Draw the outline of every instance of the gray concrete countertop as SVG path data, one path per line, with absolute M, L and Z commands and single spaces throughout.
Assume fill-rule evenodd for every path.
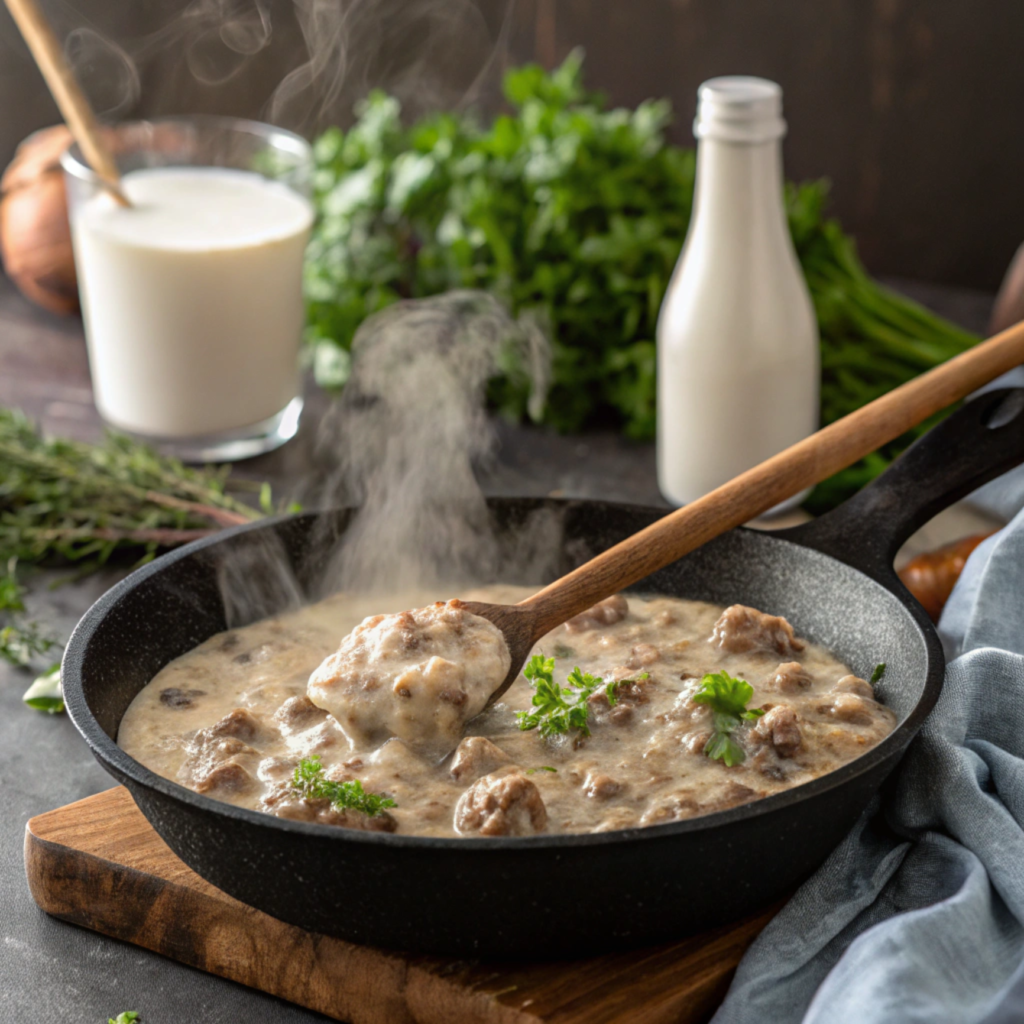
M 29 679 L 4 664 L 0 666 L 0 1020 L 4 1024 L 59 1021 L 65 1024 L 100 1024 L 124 1009 L 140 1010 L 144 1024 L 281 1024 L 325 1018 L 224 980 L 201 973 L 145 951 L 46 917 L 32 902 L 25 880 L 21 849 L 25 824 L 31 816 L 108 788 L 113 782 L 95 763 L 66 716 L 49 716 L 26 709 L 20 699 Z M 22 407 L 51 431 L 91 439 L 98 434 L 79 322 L 55 319 L 32 308 L 0 277 L 0 405 Z M 499 427 L 500 451 L 486 478 L 486 489 L 493 494 L 559 495 L 662 504 L 655 482 L 653 446 L 626 442 L 608 433 L 561 438 L 540 430 Z M 124 571 L 110 570 L 53 590 L 34 586 L 31 611 L 65 638 L 82 612 Z M 325 407 L 322 396 L 312 395 L 300 438 L 280 451 L 245 464 L 240 472 L 286 489 L 310 467 L 315 420 Z M 900 288 L 965 326 L 983 331 L 991 296 L 898 283 Z M 962 505 L 932 523 L 915 541 L 930 547 L 993 524 Z

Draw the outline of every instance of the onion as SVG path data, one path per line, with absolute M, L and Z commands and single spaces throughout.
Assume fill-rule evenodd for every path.
M 72 140 L 66 126 L 60 125 L 35 132 L 22 142 L 0 182 L 0 253 L 6 273 L 28 299 L 53 312 L 70 315 L 80 309 L 69 223 L 64 179 L 58 160 Z

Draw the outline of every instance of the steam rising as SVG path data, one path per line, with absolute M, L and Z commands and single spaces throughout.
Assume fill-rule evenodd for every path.
M 485 410 L 486 383 L 500 370 L 515 364 L 531 382 L 531 412 L 540 413 L 549 378 L 550 350 L 544 334 L 528 319 L 513 320 L 498 300 L 480 291 L 455 291 L 433 298 L 399 303 L 364 321 L 354 340 L 352 373 L 340 400 L 321 424 L 319 462 L 328 468 L 316 485 L 309 483 L 299 495 L 306 510 L 358 508 L 340 539 L 329 515 L 318 522 L 301 557 L 305 567 L 313 567 L 313 598 L 341 591 L 386 594 L 415 591 L 449 597 L 470 586 L 491 581 L 534 583 L 551 574 L 560 551 L 561 522 L 543 508 L 512 528 L 495 523 L 473 470 L 493 454 L 495 437 Z M 299 606 L 304 598 L 282 541 L 272 531 L 258 529 L 235 541 L 227 558 L 214 550 L 228 627 L 240 626 Z
M 270 80 L 249 76 L 254 88 L 262 90 L 264 119 L 301 133 L 312 134 L 331 124 L 347 124 L 354 106 L 373 88 L 386 89 L 412 114 L 475 103 L 497 76 L 510 28 L 514 0 L 488 6 L 504 13 L 495 32 L 474 0 L 293 0 L 289 3 L 269 0 L 194 0 L 157 31 L 119 45 L 88 27 L 75 28 L 64 43 L 67 57 L 99 113 L 110 120 L 128 115 L 142 94 L 139 68 L 158 57 L 163 59 L 161 80 L 180 93 L 179 67 L 202 86 L 219 87 L 233 80 L 262 55 L 260 70 L 270 70 Z M 180 96 L 165 94 L 160 100 L 180 113 Z
M 98 115 L 114 120 L 127 113 L 138 100 L 141 90 L 139 75 L 135 63 L 123 47 L 106 38 L 91 28 L 79 27 L 70 32 L 65 41 L 64 50 L 67 59 L 80 81 L 88 82 L 91 101 Z
M 385 88 L 407 106 L 423 109 L 452 106 L 476 100 L 477 92 L 498 53 L 503 49 L 513 7 L 510 2 L 496 45 L 491 42 L 489 30 L 478 7 L 470 0 L 294 0 L 296 16 L 309 58 L 290 72 L 278 86 L 267 106 L 267 116 L 273 122 L 300 131 L 343 109 L 345 113 L 372 88 Z M 487 55 L 476 67 L 481 51 Z
M 474 467 L 493 453 L 494 437 L 483 409 L 487 381 L 512 359 L 533 379 L 532 402 L 541 403 L 546 389 L 549 355 L 543 333 L 528 322 L 512 320 L 498 301 L 484 293 L 460 291 L 430 299 L 400 303 L 366 321 L 355 337 L 353 371 L 335 415 L 326 421 L 321 444 L 335 454 L 339 464 L 318 504 L 360 506 L 327 573 L 328 590 L 392 591 L 495 578 L 510 559 L 529 574 L 535 560 L 522 537 L 500 539 L 474 473 Z M 539 528 L 544 538 L 538 549 L 553 551 L 549 529 Z
M 307 509 L 357 505 L 360 509 L 340 543 L 323 528 L 314 541 L 313 561 L 325 567 L 322 590 L 392 591 L 489 581 L 536 581 L 558 549 L 559 524 L 548 514 L 535 515 L 517 530 L 499 532 L 476 480 L 474 468 L 493 455 L 494 437 L 484 411 L 486 383 L 513 362 L 532 383 L 531 411 L 538 415 L 546 390 L 550 355 L 542 331 L 525 320 L 513 320 L 497 300 L 480 292 L 455 292 L 438 298 L 401 303 L 364 322 L 354 341 L 352 374 L 340 403 L 324 423 L 320 447 L 333 467 L 313 493 L 300 494 Z M 180 50 L 189 74 L 202 85 L 219 86 L 234 79 L 281 34 L 301 38 L 301 50 L 288 62 L 291 68 L 267 95 L 264 116 L 272 122 L 307 134 L 347 119 L 354 104 L 373 88 L 387 89 L 412 113 L 476 102 L 503 55 L 515 0 L 503 0 L 504 16 L 495 39 L 474 0 L 293 0 L 290 7 L 270 0 L 195 0 L 159 31 L 122 48 L 89 28 L 75 29 L 66 41 L 67 56 L 99 112 L 111 119 L 126 115 L 141 95 L 138 63 Z M 296 606 L 302 598 L 280 541 L 262 529 L 237 546 L 237 554 L 218 568 L 228 625 L 235 626 Z

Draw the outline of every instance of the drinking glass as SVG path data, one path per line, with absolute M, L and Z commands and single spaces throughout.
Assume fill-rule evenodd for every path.
M 215 168 L 258 175 L 272 189 L 286 189 L 303 203 L 286 229 L 260 236 L 261 211 L 271 208 L 255 201 L 252 232 L 236 223 L 215 240 L 198 243 L 163 227 L 140 238 L 140 221 L 126 220 L 145 206 L 120 210 L 73 145 L 62 158 L 91 373 L 97 409 L 108 425 L 188 462 L 239 460 L 274 449 L 296 434 L 302 407 L 299 353 L 303 326 L 302 261 L 313 217 L 309 200 L 312 171 L 311 147 L 301 137 L 266 124 L 227 117 L 197 116 L 124 123 L 107 129 L 109 143 L 130 194 L 132 172 L 158 168 Z M 209 236 L 218 210 L 195 206 Z M 241 179 L 222 176 L 221 188 Z

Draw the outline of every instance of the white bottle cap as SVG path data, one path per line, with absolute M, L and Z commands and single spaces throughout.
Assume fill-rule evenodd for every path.
M 777 83 L 762 78 L 750 76 L 723 76 L 708 80 L 699 87 L 697 115 L 694 122 L 694 136 L 699 139 L 707 138 L 737 143 L 760 143 L 782 138 L 786 131 L 786 123 L 782 116 L 782 89 Z

